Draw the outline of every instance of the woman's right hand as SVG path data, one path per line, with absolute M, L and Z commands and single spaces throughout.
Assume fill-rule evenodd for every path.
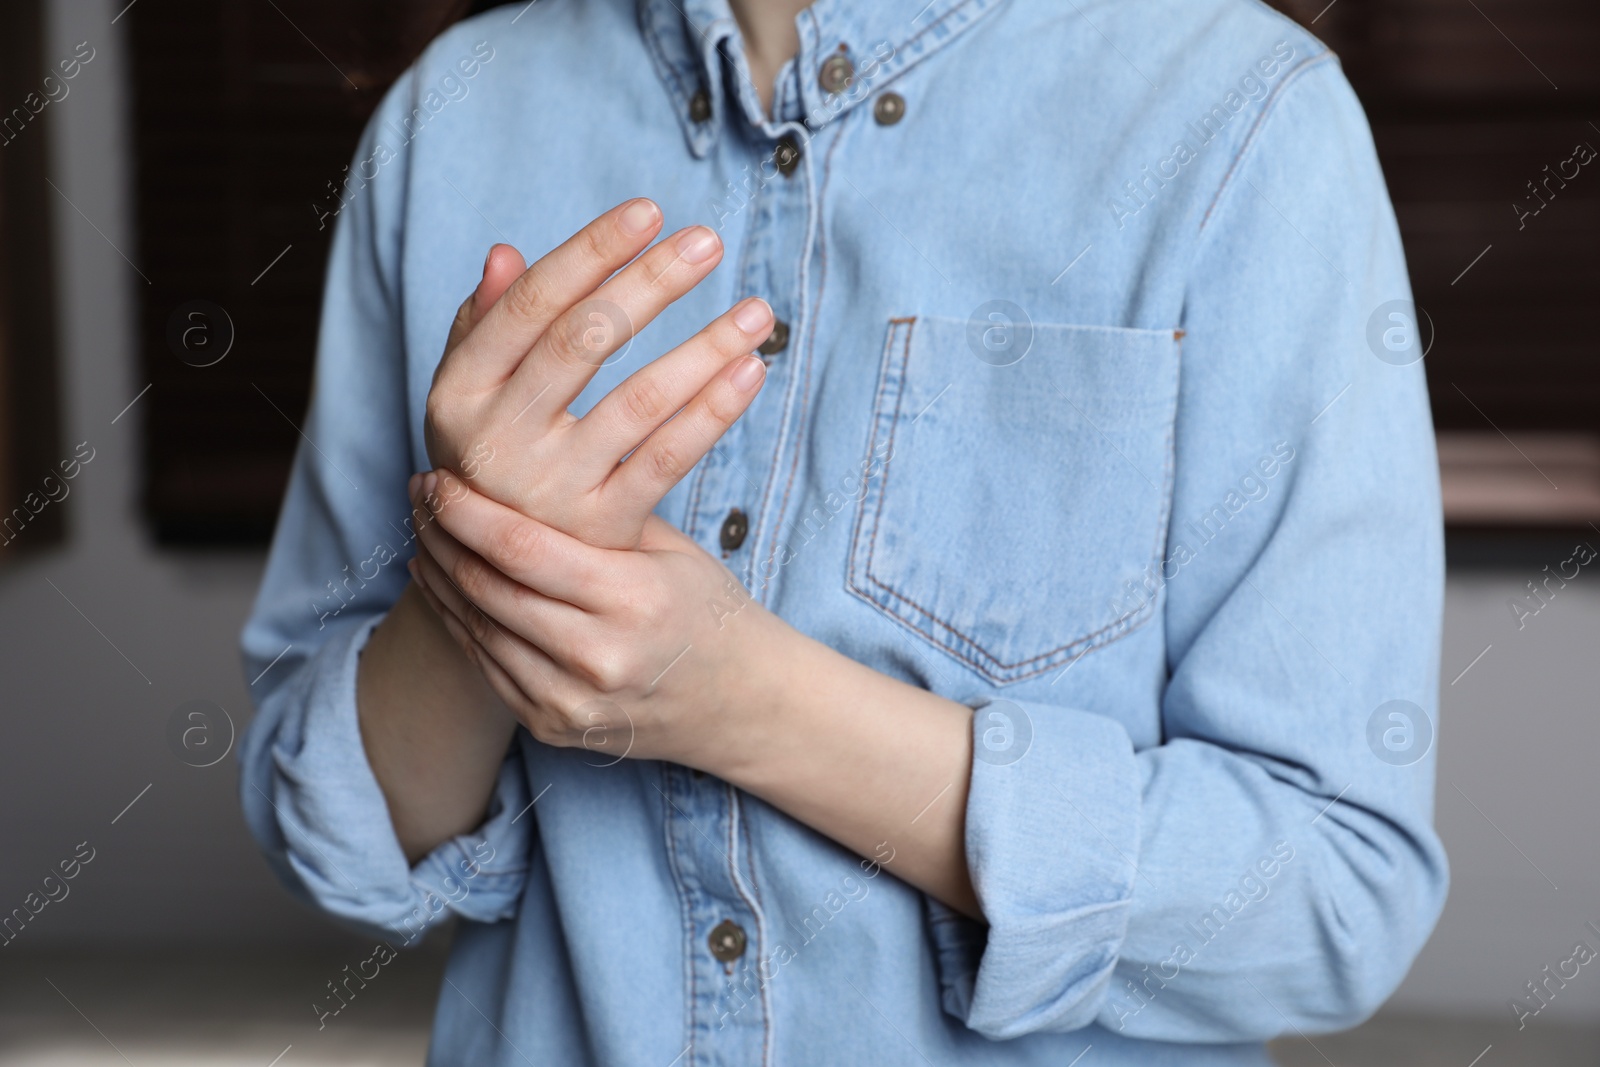
M 505 244 L 491 248 L 481 282 L 456 315 L 426 403 L 425 440 L 431 462 L 471 480 L 474 490 L 599 548 L 637 548 L 645 521 L 660 498 L 690 470 L 743 412 L 755 393 L 732 389 L 723 368 L 752 352 L 771 332 L 774 317 L 764 301 L 753 297 L 740 302 L 681 345 L 635 372 L 579 419 L 566 410 L 604 361 L 671 303 L 702 281 L 721 259 L 722 244 L 714 232 L 704 226 L 689 227 L 643 251 L 661 227 L 662 215 L 655 203 L 641 197 L 612 208 L 525 270 L 520 253 Z

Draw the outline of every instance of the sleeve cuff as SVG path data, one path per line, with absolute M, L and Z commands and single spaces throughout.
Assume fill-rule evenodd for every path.
M 531 843 L 532 818 L 523 819 L 531 806 L 520 748 L 515 745 L 502 766 L 486 820 L 477 830 L 442 843 L 411 869 L 411 887 L 430 918 L 445 907 L 466 919 L 481 922 L 501 921 L 514 915 L 526 881 Z
M 1121 725 L 1106 716 L 1040 704 L 993 700 L 975 708 L 974 753 L 966 815 L 966 853 L 974 886 L 988 929 L 930 900 L 928 914 L 945 1009 L 974 1030 L 997 1040 L 1040 1031 L 1069 1031 L 1092 1022 L 1113 974 L 1127 926 L 1140 839 L 1141 775 L 1131 742 Z
M 246 801 L 270 806 L 289 873 L 319 906 L 342 918 L 395 933 L 408 943 L 452 912 L 476 921 L 494 921 L 512 916 L 526 879 L 533 820 L 520 818 L 530 799 L 519 748 L 514 745 L 500 771 L 486 821 L 476 830 L 443 843 L 410 868 L 393 829 L 385 798 L 367 760 L 357 715 L 356 684 L 358 658 L 379 618 L 375 617 L 331 638 L 278 697 L 299 712 L 298 729 L 279 727 L 270 752 L 271 774 L 247 788 Z

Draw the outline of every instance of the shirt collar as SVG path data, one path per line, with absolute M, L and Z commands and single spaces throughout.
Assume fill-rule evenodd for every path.
M 1001 0 L 817 0 L 797 17 L 801 51 L 779 74 L 777 93 L 780 119 L 773 123 L 761 114 L 752 91 L 737 24 L 727 0 L 639 0 L 639 24 L 692 152 L 698 159 L 710 153 L 730 108 L 737 109 L 751 126 L 775 137 L 781 127 L 802 126 L 813 133 L 875 93 L 925 57 L 942 48 Z M 855 79 L 843 92 L 829 93 L 821 83 L 823 63 L 840 54 L 852 63 Z M 733 84 L 747 87 L 730 99 L 725 71 L 731 71 Z M 704 92 L 703 109 L 696 107 L 695 96 Z

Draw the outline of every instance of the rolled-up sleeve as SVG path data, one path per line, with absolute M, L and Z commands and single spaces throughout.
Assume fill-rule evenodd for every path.
M 1380 1006 L 1401 980 L 1436 921 L 1447 889 L 1447 864 L 1432 823 L 1443 561 L 1437 470 L 1422 364 L 1379 355 L 1368 324 L 1410 293 L 1398 235 L 1363 113 L 1335 63 L 1326 58 L 1298 73 L 1235 163 L 1205 219 L 1186 298 L 1172 515 L 1156 625 L 1164 626 L 1167 677 L 1159 699 L 1160 743 L 1137 746 L 1118 718 L 1097 711 L 1017 699 L 1003 713 L 1026 718 L 1032 739 L 1022 759 L 973 762 L 965 845 L 986 925 L 933 906 L 931 926 L 946 1010 L 993 1039 L 1098 1024 L 1132 1038 L 1230 1043 L 1351 1026 Z M 1204 543 L 1190 521 L 1242 484 L 1258 489 L 1216 540 Z M 978 704 L 974 726 L 980 746 L 990 705 Z
M 376 175 L 347 186 L 338 214 L 320 220 L 335 227 L 326 280 L 313 395 L 259 594 L 242 636 L 246 676 L 258 711 L 240 743 L 241 795 L 247 823 L 275 871 L 299 895 L 342 919 L 411 940 L 450 912 L 485 922 L 512 915 L 525 881 L 532 819 L 518 820 L 528 804 L 526 778 L 514 745 L 502 769 L 486 821 L 477 831 L 444 843 L 415 865 L 409 865 L 393 830 L 382 792 L 367 762 L 356 712 L 357 661 L 374 626 L 397 600 L 407 580 L 405 561 L 415 553 L 405 484 L 412 471 L 413 435 L 409 423 L 398 279 L 409 158 L 398 134 L 414 88 L 408 76 L 391 90 L 368 125 L 349 173 Z

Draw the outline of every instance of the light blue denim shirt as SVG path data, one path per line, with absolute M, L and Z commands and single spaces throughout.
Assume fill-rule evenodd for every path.
M 1435 454 L 1402 250 L 1363 114 L 1334 57 L 1312 37 L 1253 0 L 820 0 L 799 18 L 801 52 L 779 75 L 773 121 L 762 116 L 725 0 L 545 0 L 502 7 L 447 31 L 385 98 L 334 196 L 310 209 L 334 227 L 313 403 L 258 603 L 243 639 L 259 710 L 242 747 L 244 811 L 267 856 L 296 891 L 399 948 L 453 913 L 459 920 L 429 1062 L 473 1065 L 1262 1064 L 1268 1037 L 1351 1026 L 1391 993 L 1435 922 L 1447 887 L 1446 861 L 1431 825 L 1442 555 Z M 609 206 L 640 194 L 660 202 L 669 228 L 704 221 L 724 236 L 724 263 L 596 376 L 577 412 L 745 294 L 764 296 L 788 329 L 753 408 L 659 507 L 792 625 L 866 665 L 976 708 L 965 849 L 986 922 L 963 918 L 758 799 L 682 767 L 545 747 L 519 731 L 483 827 L 408 866 L 361 748 L 355 701 L 356 660 L 370 631 L 409 580 L 408 475 L 425 468 L 422 406 L 453 315 L 495 240 L 536 258 Z M 733 508 L 748 515 L 748 536 L 727 552 L 718 533 Z M 331 1017 L 341 1004 L 331 988 L 312 1009 Z

